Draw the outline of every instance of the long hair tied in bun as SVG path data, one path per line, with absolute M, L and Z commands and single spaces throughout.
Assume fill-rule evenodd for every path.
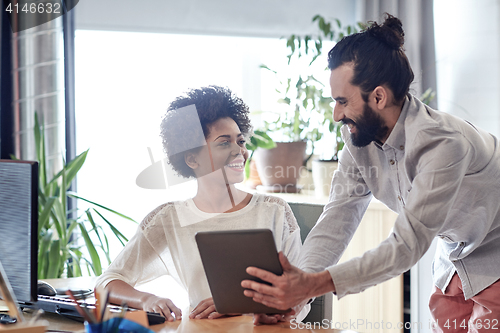
M 399 49 L 403 49 L 404 43 L 404 31 L 402 27 L 402 22 L 397 18 L 391 15 L 386 13 L 386 18 L 383 24 L 380 25 L 375 22 L 369 22 L 370 24 L 366 31 L 372 36 L 383 42 L 391 48 L 395 50 Z
M 386 85 L 390 88 L 394 96 L 394 102 L 401 103 L 409 91 L 410 85 L 414 78 L 412 69 L 404 51 L 404 32 L 401 21 L 397 18 L 386 13 L 384 22 L 380 24 L 372 21 L 367 29 L 358 33 L 344 37 L 328 54 L 328 66 L 331 71 L 345 64 L 352 64 L 354 71 L 351 84 L 360 87 L 362 97 L 367 102 L 369 94 L 378 86 Z

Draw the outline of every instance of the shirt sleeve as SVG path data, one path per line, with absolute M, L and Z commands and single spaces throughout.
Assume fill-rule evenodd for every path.
M 129 241 L 117 257 L 111 264 L 107 270 L 99 277 L 96 283 L 96 287 L 100 286 L 105 287 L 113 280 L 120 280 L 125 282 L 134 287 L 139 284 L 145 283 L 164 275 L 168 275 L 169 273 L 161 258 L 151 244 L 146 236 L 148 229 L 155 228 L 156 220 L 161 217 L 156 210 L 146 217 L 141 223 L 135 235 Z M 164 247 L 167 246 L 165 237 L 165 242 Z
M 376 248 L 367 252 L 361 256 L 328 268 L 334 282 L 338 298 L 351 294 L 360 292 L 369 287 L 383 282 L 402 273 L 412 267 L 425 253 L 447 217 L 454 202 L 471 160 L 470 145 L 467 140 L 460 133 L 448 133 L 438 130 L 428 130 L 420 132 L 415 140 L 415 148 L 408 152 L 406 163 L 407 173 L 411 180 L 412 187 L 406 201 L 406 205 L 398 216 L 392 233 Z M 330 223 L 337 224 L 338 222 L 332 214 Z
M 338 168 L 334 173 L 332 180 L 329 201 L 325 206 L 324 210 L 317 222 L 306 238 L 303 248 L 299 267 L 304 270 L 310 272 L 318 272 L 322 271 L 327 267 L 336 264 L 342 255 L 359 225 L 361 219 L 367 208 L 372 196 L 347 147 L 341 151 Z

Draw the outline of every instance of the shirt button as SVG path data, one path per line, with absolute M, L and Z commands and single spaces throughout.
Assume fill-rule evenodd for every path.
M 459 244 L 462 248 L 465 244 L 464 242 L 460 242 Z
M 400 150 L 404 150 L 404 145 L 401 145 L 400 148 Z
M 395 161 L 391 159 L 389 162 L 392 166 L 393 165 L 395 164 Z
M 398 196 L 398 200 L 401 201 L 402 200 L 401 196 Z

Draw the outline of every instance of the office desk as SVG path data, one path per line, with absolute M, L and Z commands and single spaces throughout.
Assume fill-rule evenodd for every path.
M 340 330 L 332 328 L 320 329 L 320 322 L 315 329 L 310 329 L 302 326 L 306 324 L 299 324 L 279 323 L 275 325 L 269 325 L 253 326 L 253 317 L 248 315 L 223 318 L 210 320 L 211 319 L 188 319 L 189 309 L 184 309 L 183 313 L 185 317 L 181 320 L 174 322 L 168 322 L 150 327 L 154 332 L 171 333 L 175 332 L 184 333 L 217 333 L 223 332 L 246 333 L 278 333 L 293 332 L 297 331 L 302 332 L 317 332 L 354 333 L 354 331 Z M 83 332 L 85 328 L 83 324 L 52 313 L 45 313 L 39 318 L 49 321 L 48 331 L 59 332 Z M 94 284 L 95 278 L 72 278 L 68 279 L 51 279 L 45 280 L 56 288 L 65 287 L 77 289 L 87 287 L 91 288 Z M 24 311 L 25 319 L 30 320 L 32 313 Z
M 150 327 L 154 332 L 168 333 L 172 333 L 176 332 L 181 333 L 219 333 L 223 332 L 246 333 L 274 333 L 309 332 L 356 333 L 353 331 L 331 329 L 320 329 L 319 324 L 316 329 L 301 328 L 292 326 L 288 323 L 281 323 L 274 325 L 269 325 L 253 326 L 253 316 L 244 315 L 232 317 L 215 319 L 193 319 L 185 318 L 179 321 L 156 325 Z M 49 321 L 49 326 L 48 331 L 60 332 L 83 332 L 85 328 L 83 324 L 65 318 L 55 314 L 44 314 L 40 318 Z M 28 320 L 31 314 L 24 314 Z M 186 310 L 182 312 L 186 314 L 190 313 Z

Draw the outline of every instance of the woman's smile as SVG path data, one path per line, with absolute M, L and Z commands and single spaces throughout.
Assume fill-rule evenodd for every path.
M 244 170 L 245 160 L 242 158 L 237 158 L 233 160 L 230 163 L 226 165 L 226 167 L 238 172 L 243 172 Z

